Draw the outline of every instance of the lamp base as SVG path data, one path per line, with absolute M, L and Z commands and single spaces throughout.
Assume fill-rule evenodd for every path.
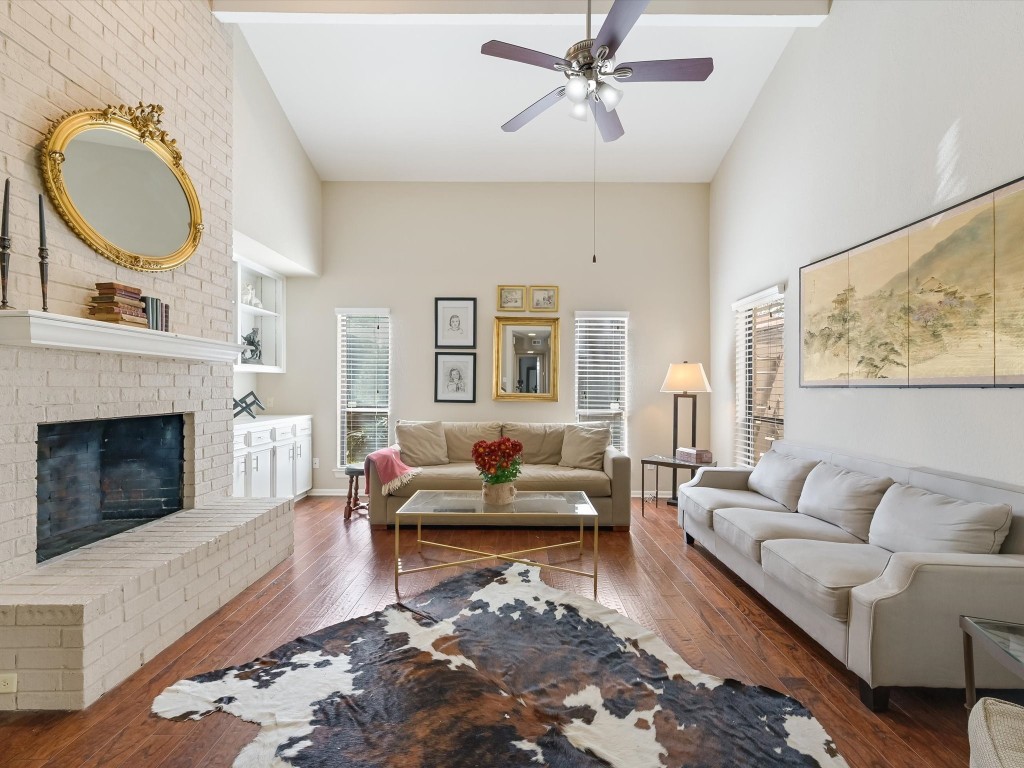
M 667 499 L 667 504 L 670 506 L 677 507 L 678 505 L 678 498 L 676 497 L 671 497 Z

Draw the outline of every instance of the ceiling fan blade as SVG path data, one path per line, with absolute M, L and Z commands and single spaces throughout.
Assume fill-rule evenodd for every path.
M 589 103 L 604 142 L 613 142 L 624 135 L 624 129 L 616 112 L 607 110 L 595 100 L 591 99 Z
M 712 58 L 692 58 L 688 59 L 662 60 L 620 63 L 615 69 L 615 77 L 622 82 L 704 81 L 708 78 L 714 69 Z M 618 74 L 627 70 L 631 70 L 632 74 L 627 76 Z
M 520 62 L 548 69 L 571 68 L 570 62 L 562 58 L 530 49 L 495 40 L 490 40 L 481 47 L 482 54 Z
M 565 86 L 560 86 L 547 94 L 501 126 L 502 130 L 508 132 L 512 132 L 516 131 L 538 116 L 563 98 L 565 94 Z
M 603 46 L 607 47 L 607 53 L 601 58 L 606 59 L 613 57 L 627 35 L 647 7 L 649 0 L 616 0 L 609 12 L 595 40 L 591 50 L 596 56 L 599 49 Z

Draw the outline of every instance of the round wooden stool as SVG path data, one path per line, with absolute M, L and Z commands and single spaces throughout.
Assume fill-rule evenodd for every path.
M 368 503 L 361 502 L 359 498 L 359 478 L 364 476 L 364 466 L 361 462 L 357 464 L 348 464 L 345 468 L 345 473 L 348 478 L 348 492 L 347 501 L 344 514 L 344 519 L 350 519 L 353 511 L 368 511 Z

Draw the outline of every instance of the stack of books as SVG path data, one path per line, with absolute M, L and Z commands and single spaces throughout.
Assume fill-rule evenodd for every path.
M 113 282 L 96 283 L 97 296 L 92 297 L 89 312 L 95 319 L 107 322 L 144 327 L 150 327 L 147 317 L 140 288 Z

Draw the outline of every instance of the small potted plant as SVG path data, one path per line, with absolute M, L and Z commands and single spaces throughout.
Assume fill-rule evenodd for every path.
M 502 505 L 511 503 L 515 495 L 514 481 L 519 475 L 521 470 L 523 445 L 518 441 L 504 437 L 498 440 L 489 442 L 481 440 L 473 444 L 472 455 L 476 466 L 483 480 L 483 499 L 485 503 Z

